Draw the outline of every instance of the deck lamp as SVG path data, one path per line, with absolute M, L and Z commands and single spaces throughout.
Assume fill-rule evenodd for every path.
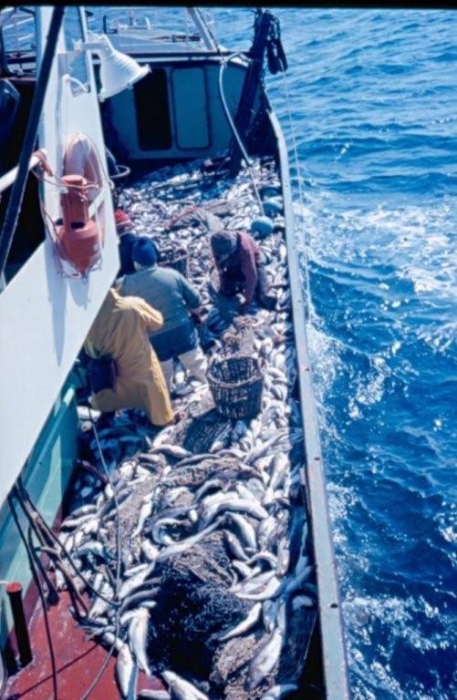
M 106 35 L 102 34 L 89 34 L 91 41 L 85 42 L 79 41 L 75 42 L 75 51 L 78 53 L 84 50 L 98 53 L 100 61 L 100 78 L 101 88 L 98 95 L 101 102 L 128 88 L 131 88 L 133 84 L 145 76 L 150 70 L 150 66 L 140 66 L 134 59 L 123 53 L 115 49 Z

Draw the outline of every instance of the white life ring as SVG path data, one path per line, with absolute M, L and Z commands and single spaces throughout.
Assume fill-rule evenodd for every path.
M 88 190 L 89 201 L 93 201 L 100 191 L 103 185 L 102 170 L 99 158 L 95 148 L 88 136 L 78 131 L 72 138 L 65 151 L 63 162 L 63 175 L 82 175 L 90 184 L 94 183 L 94 187 Z

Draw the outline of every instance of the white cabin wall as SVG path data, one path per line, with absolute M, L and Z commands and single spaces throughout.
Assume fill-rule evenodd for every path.
M 0 406 L 0 502 L 4 501 L 27 459 L 71 369 L 100 306 L 119 269 L 118 248 L 109 188 L 106 182 L 100 199 L 105 200 L 105 238 L 102 268 L 90 273 L 88 280 L 64 278 L 60 273 L 53 246 L 49 238 L 37 249 L 0 295 L 0 325 L 2 332 L 0 347 L 0 385 L 3 391 Z M 77 131 L 85 132 L 96 143 L 105 171 L 106 165 L 98 101 L 92 67 L 89 71 L 91 91 L 74 96 L 67 79 L 62 76 L 57 57 L 53 65 L 50 83 L 46 94 L 38 144 L 47 151 L 49 163 L 56 173 L 61 174 L 63 146 L 66 139 Z M 44 206 L 51 217 L 59 217 L 59 198 L 54 185 L 45 183 L 42 191 Z M 37 51 L 38 57 L 42 54 L 53 7 L 42 7 L 40 11 L 41 20 Z M 62 34 L 59 40 L 59 51 L 66 50 Z

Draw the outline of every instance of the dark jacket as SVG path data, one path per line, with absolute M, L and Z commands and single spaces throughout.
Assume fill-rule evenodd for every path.
M 224 294 L 234 294 L 238 291 L 243 292 L 247 304 L 251 303 L 254 297 L 258 280 L 258 270 L 260 263 L 260 250 L 256 242 L 252 236 L 244 231 L 237 233 L 237 244 L 234 252 L 227 258 L 221 261 L 217 255 L 213 252 L 215 263 L 219 273 L 220 279 L 220 291 Z

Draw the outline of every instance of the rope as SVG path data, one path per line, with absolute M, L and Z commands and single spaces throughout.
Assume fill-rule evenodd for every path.
M 37 587 L 43 609 L 46 634 L 51 662 L 53 689 L 54 699 L 58 700 L 57 673 L 55 658 L 47 611 L 46 603 L 40 580 L 37 574 L 32 554 L 29 545 L 19 521 L 15 508 L 12 494 L 8 494 L 8 501 L 13 517 L 21 538 L 25 547 L 31 571 L 35 584 Z M 11 491 L 17 496 L 17 488 L 15 485 Z
M 300 165 L 296 140 L 292 117 L 290 99 L 286 75 L 283 63 L 278 56 L 282 71 L 282 78 L 285 94 L 285 99 L 287 108 L 289 125 L 292 141 L 294 156 L 295 166 L 297 173 L 299 195 L 299 199 L 301 208 L 300 216 L 301 230 L 303 234 L 304 244 L 305 267 L 304 274 L 305 278 L 306 302 L 306 314 L 309 319 L 310 313 L 310 303 L 311 299 L 310 292 L 308 247 L 309 249 L 309 237 L 303 225 L 303 220 L 304 198 L 302 187 L 300 171 Z
M 58 545 L 65 555 L 71 567 L 76 575 L 95 596 L 110 604 L 115 604 L 113 601 L 105 597 L 98 591 L 94 588 L 90 582 L 86 580 L 75 564 L 71 555 L 52 530 L 48 527 L 30 498 L 29 494 L 23 485 L 20 479 L 18 481 L 19 488 L 17 493 L 17 497 L 20 502 L 29 521 L 36 531 L 37 536 L 40 540 L 40 536 L 39 528 L 41 528 L 46 538 L 48 538 L 49 543 L 54 542 Z M 39 519 L 32 516 L 29 512 L 25 504 L 26 499 L 31 509 L 38 515 Z
M 240 136 L 231 116 L 225 97 L 223 85 L 223 75 L 228 63 L 234 58 L 243 55 L 239 52 L 230 55 L 227 59 L 222 59 L 219 74 L 219 91 L 224 110 L 230 126 L 245 160 L 246 164 L 252 183 L 254 191 L 259 207 L 261 215 L 263 211 L 262 203 L 256 184 L 251 168 L 250 159 L 242 142 Z
M 120 536 L 119 504 L 115 490 L 113 486 L 103 453 L 91 407 L 89 407 L 89 414 L 92 424 L 97 445 L 100 455 L 101 462 L 107 478 L 113 489 L 113 498 L 115 503 L 117 516 L 116 521 L 116 542 L 117 552 L 115 588 L 115 598 L 117 598 L 120 585 L 120 576 L 121 560 L 120 553 L 121 549 Z M 88 700 L 93 690 L 100 680 L 105 671 L 114 652 L 119 633 L 120 623 L 120 608 L 118 604 L 115 609 L 115 625 L 114 640 L 107 654 L 107 656 L 95 678 L 84 695 L 79 700 Z

